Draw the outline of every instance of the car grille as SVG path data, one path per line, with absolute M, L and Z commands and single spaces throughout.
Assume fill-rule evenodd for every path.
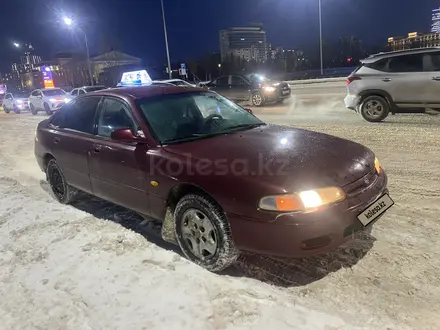
M 373 169 L 368 173 L 361 178 L 356 181 L 349 184 L 343 187 L 344 190 L 348 198 L 353 197 L 354 197 L 362 193 L 367 189 L 374 185 L 378 178 L 378 174 L 373 166 Z

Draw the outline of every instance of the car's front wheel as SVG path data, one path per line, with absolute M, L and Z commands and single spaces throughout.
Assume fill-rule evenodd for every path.
M 34 105 L 31 103 L 29 105 L 31 112 L 33 115 L 37 115 L 38 112 Z
M 369 96 L 364 99 L 361 103 L 359 107 L 359 111 L 362 117 L 366 120 L 370 122 L 378 122 L 382 121 L 389 115 L 390 107 L 386 99 L 380 96 Z
M 3 106 L 4 112 L 8 114 L 9 112 L 10 114 L 10 110 L 6 107 L 5 103 Z
M 53 112 L 51 110 L 48 104 L 46 103 L 44 103 L 44 108 L 47 115 L 52 115 Z
M 263 105 L 264 104 L 264 100 L 263 96 L 259 93 L 254 93 L 251 97 L 252 104 L 257 107 L 259 107 Z
M 188 259 L 212 272 L 218 272 L 228 267 L 235 262 L 239 255 L 232 239 L 229 223 L 223 211 L 213 202 L 209 199 L 201 195 L 195 194 L 190 194 L 181 198 L 177 205 L 174 213 L 175 231 L 175 235 L 178 243 L 183 252 Z
M 61 169 L 58 165 L 55 159 L 51 159 L 48 163 L 46 169 L 46 176 L 52 191 L 55 197 L 59 202 L 63 204 L 67 204 L 73 201 L 77 193 L 77 190 L 66 182 L 64 175 Z

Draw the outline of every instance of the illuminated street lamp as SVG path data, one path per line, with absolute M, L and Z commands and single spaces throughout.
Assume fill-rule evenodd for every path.
M 88 44 L 87 35 L 85 31 L 76 26 L 76 29 L 82 32 L 84 35 L 85 44 L 87 56 L 87 61 L 88 69 L 90 80 L 92 87 L 94 84 L 94 82 L 91 68 L 90 59 L 89 49 Z M 62 18 L 64 22 L 68 27 L 75 27 L 73 19 L 69 17 L 66 16 Z
M 320 62 L 321 70 L 321 74 L 322 76 L 324 72 L 323 67 L 323 48 L 322 29 L 322 9 L 321 0 L 319 0 L 319 20 L 320 38 Z
M 170 62 L 169 48 L 168 44 L 167 33 L 165 17 L 164 9 L 163 0 L 161 0 L 162 15 L 163 21 L 164 30 L 166 49 L 167 54 L 168 70 L 169 74 L 169 78 L 172 79 L 172 72 Z
M 16 48 L 20 48 L 20 44 L 16 42 L 13 43 L 13 44 Z

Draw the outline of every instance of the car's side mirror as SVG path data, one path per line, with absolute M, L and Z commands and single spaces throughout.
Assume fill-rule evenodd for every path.
M 117 129 L 112 131 L 109 137 L 113 140 L 123 142 L 145 142 L 145 139 L 141 137 L 137 136 L 135 136 L 130 128 L 124 128 L 120 129 Z
M 244 111 L 245 109 L 248 113 L 253 114 L 253 111 L 249 108 L 244 108 Z

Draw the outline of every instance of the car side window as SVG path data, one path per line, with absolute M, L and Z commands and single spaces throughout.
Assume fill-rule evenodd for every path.
M 128 128 L 132 130 L 134 135 L 137 131 L 137 126 L 126 103 L 122 101 L 112 98 L 105 98 L 102 105 L 99 117 L 98 126 L 98 135 L 105 137 L 110 137 L 111 132 L 117 129 L 121 129 Z
M 37 95 L 38 91 L 34 91 L 30 94 L 33 96 L 38 96 L 38 93 Z
M 85 91 L 81 89 L 78 91 L 79 96 L 80 95 L 85 94 Z
M 5 99 L 9 99 L 8 100 L 12 99 L 12 95 L 10 94 L 6 94 Z
M 81 132 L 92 134 L 94 133 L 94 125 L 96 110 L 101 98 L 99 97 L 86 97 L 78 100 L 72 103 L 67 104 L 66 108 L 61 110 L 64 114 L 63 123 L 62 128 L 70 129 Z M 51 123 L 56 126 L 53 122 Z
M 242 77 L 233 75 L 231 77 L 231 84 L 234 85 L 248 85 L 248 84 Z
M 414 54 L 412 55 L 407 55 L 392 57 L 389 63 L 389 71 L 398 73 L 399 72 L 423 72 L 423 54 Z
M 217 86 L 225 86 L 229 85 L 229 76 L 222 76 L 224 77 L 219 77 L 219 78 L 215 80 L 214 84 Z
M 75 89 L 73 91 L 72 89 L 71 95 L 74 96 L 78 95 L 78 91 L 79 90 Z

